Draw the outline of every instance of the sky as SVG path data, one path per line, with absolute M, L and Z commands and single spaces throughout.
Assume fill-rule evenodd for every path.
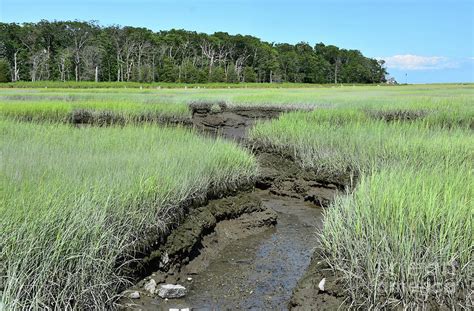
M 313 45 L 320 42 L 348 49 L 358 49 L 367 57 L 385 59 L 388 72 L 400 82 L 406 83 L 474 82 L 474 0 L 319 0 L 312 1 L 304 0 L 234 0 L 230 1 L 222 0 L 178 1 L 162 0 L 0 0 L 0 22 L 36 22 L 42 19 L 51 20 L 97 20 L 103 26 L 115 24 L 148 28 L 155 31 L 173 29 L 183 29 L 208 33 L 223 31 L 233 34 L 253 35 L 265 41 L 279 43 L 297 43 L 303 41 Z

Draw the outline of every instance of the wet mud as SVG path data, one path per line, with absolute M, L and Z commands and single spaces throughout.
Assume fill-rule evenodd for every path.
M 157 271 L 129 291 L 140 291 L 140 299 L 124 299 L 122 302 L 125 310 L 163 310 L 188 308 L 195 310 L 286 310 L 294 288 L 308 266 L 313 252 L 318 243 L 316 230 L 321 227 L 322 221 L 321 209 L 309 203 L 289 197 L 276 196 L 267 190 L 258 190 L 253 194 L 261 200 L 262 207 L 272 213 L 266 213 L 264 217 L 251 214 L 247 214 L 235 219 L 220 222 L 213 233 L 203 239 L 202 250 L 198 256 L 179 269 L 166 273 Z M 158 283 L 178 283 L 188 288 L 188 293 L 184 298 L 164 300 L 146 292 L 143 287 L 152 278 Z M 274 226 L 266 220 L 273 212 L 279 219 Z
M 320 249 L 316 249 L 312 257 L 310 264 L 294 289 L 289 305 L 289 309 L 298 311 L 315 310 L 329 311 L 336 310 L 346 310 L 351 308 L 349 297 L 345 294 L 344 285 L 340 277 L 334 273 L 327 263 L 325 262 Z M 319 287 L 319 283 L 325 278 L 324 292 Z
M 344 191 L 347 178 L 318 176 L 313 171 L 301 169 L 291 157 L 253 145 L 245 139 L 249 129 L 258 120 L 277 117 L 283 111 L 277 110 L 264 111 L 260 109 L 241 110 L 229 109 L 224 105 L 218 106 L 193 106 L 193 126 L 203 132 L 239 141 L 256 155 L 259 166 L 259 174 L 253 190 L 247 190 L 191 208 L 185 217 L 142 261 L 141 280 L 123 292 L 123 297 L 117 302 L 120 310 L 168 310 L 172 309 L 207 310 L 319 310 L 323 306 L 335 309 L 344 302 L 339 298 L 342 288 L 336 287 L 320 295 L 313 283 L 321 277 L 328 277 L 313 254 L 319 245 L 317 231 L 322 228 L 322 209 L 328 207 L 335 196 Z M 144 288 L 152 280 L 157 284 L 180 284 L 187 288 L 187 296 L 177 299 L 164 299 Z
M 192 103 L 190 107 L 192 114 L 192 123 L 195 128 L 209 134 L 218 135 L 231 140 L 242 141 L 246 139 L 249 129 L 259 120 L 267 120 L 276 118 L 282 113 L 290 111 L 295 109 L 288 108 L 253 106 L 244 107 L 242 106 L 230 107 L 221 101 L 216 103 Z
M 246 191 L 222 199 L 212 200 L 206 205 L 192 210 L 181 225 L 174 229 L 161 246 L 143 260 L 149 274 L 135 285 L 124 292 L 124 298 L 119 301 L 120 308 L 126 310 L 167 310 L 171 309 L 214 310 L 286 310 L 301 307 L 300 303 L 305 302 L 304 308 L 310 305 L 309 298 L 313 288 L 305 283 L 299 282 L 311 267 L 311 257 L 319 244 L 317 234 L 322 225 L 322 211 L 341 190 L 339 185 L 327 182 L 318 181 L 313 172 L 303 170 L 291 160 L 272 153 L 257 152 L 260 171 L 254 191 Z M 189 291 L 184 298 L 164 300 L 145 290 L 145 285 L 152 279 L 158 284 L 181 284 Z M 125 298 L 135 292 L 139 293 L 140 299 Z M 308 278 L 314 277 L 310 272 Z

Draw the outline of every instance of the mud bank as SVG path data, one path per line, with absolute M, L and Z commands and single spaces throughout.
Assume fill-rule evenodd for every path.
M 289 305 L 290 310 L 304 311 L 307 310 L 321 310 L 325 311 L 340 310 L 346 310 L 350 308 L 350 300 L 345 293 L 343 284 L 341 280 L 331 269 L 324 260 L 318 248 L 314 253 L 307 269 L 295 288 L 293 292 Z M 324 292 L 319 287 L 319 283 L 325 278 Z
M 314 289 L 312 278 L 319 278 L 320 269 L 312 256 L 319 243 L 316 232 L 322 227 L 322 208 L 327 207 L 336 195 L 344 190 L 344 179 L 321 177 L 310 171 L 301 169 L 291 157 L 250 144 L 245 138 L 250 127 L 258 120 L 276 117 L 284 111 L 272 109 L 266 110 L 251 108 L 247 110 L 231 109 L 224 106 L 192 106 L 194 127 L 204 132 L 239 141 L 255 153 L 259 166 L 259 175 L 255 183 L 255 189 L 244 191 L 191 208 L 183 220 L 151 251 L 143 259 L 141 265 L 142 279 L 123 293 L 123 297 L 118 303 L 120 310 L 162 310 L 190 308 L 194 310 L 251 309 L 279 310 L 296 309 L 307 310 L 309 306 L 319 306 L 327 302 Z M 185 286 L 188 292 L 184 298 L 164 300 L 144 288 L 152 280 L 157 284 L 179 284 Z M 131 299 L 132 293 L 140 297 Z
M 289 111 L 295 110 L 295 108 L 285 108 L 273 107 L 251 106 L 246 107 L 238 106 L 229 107 L 224 103 L 218 102 L 216 103 L 191 103 L 189 106 L 190 116 L 176 116 L 163 114 L 149 113 L 143 113 L 135 115 L 125 116 L 117 112 L 104 110 L 100 111 L 85 109 L 79 109 L 72 111 L 70 115 L 63 120 L 66 123 L 70 123 L 80 127 L 86 125 L 101 126 L 120 125 L 124 125 L 128 123 L 152 123 L 171 126 L 178 125 L 195 128 L 200 131 L 214 136 L 219 135 L 231 140 L 243 140 L 247 135 L 248 131 L 257 120 L 266 120 L 276 118 L 282 113 Z M 26 119 L 23 121 L 32 121 Z
M 192 113 L 192 122 L 194 127 L 209 134 L 219 135 L 229 139 L 240 141 L 246 138 L 249 130 L 257 120 L 267 120 L 276 118 L 282 113 L 294 110 L 294 108 L 266 107 L 262 106 L 250 106 L 246 107 L 240 106 L 229 106 L 223 102 L 215 103 L 193 103 L 189 105 Z
M 173 230 L 160 247 L 144 259 L 143 264 L 148 275 L 135 285 L 124 292 L 125 298 L 135 291 L 139 293 L 140 299 L 123 298 L 119 302 L 120 308 L 126 310 L 167 310 L 175 308 L 190 308 L 196 310 L 247 309 L 263 309 L 284 310 L 298 306 L 298 300 L 290 305 L 295 288 L 301 287 L 298 282 L 303 276 L 311 262 L 311 257 L 319 242 L 316 233 L 322 226 L 322 207 L 328 205 L 339 191 L 338 185 L 314 181 L 316 177 L 314 173 L 302 170 L 292 161 L 275 154 L 259 152 L 256 156 L 261 168 L 255 190 L 242 192 L 236 195 L 210 201 L 207 205 L 191 210 L 183 222 Z M 179 284 L 188 288 L 188 294 L 182 299 L 163 300 L 143 289 L 152 278 L 158 284 Z
M 191 127 L 193 124 L 190 118 L 186 117 L 152 113 L 143 113 L 126 117 L 118 112 L 110 111 L 100 111 L 84 109 L 78 109 L 71 112 L 71 114 L 63 121 L 66 123 L 70 123 L 79 127 L 86 125 L 101 126 L 120 125 L 124 125 L 128 123 L 151 123 L 174 126 L 179 125 Z
M 128 292 L 139 291 L 140 299 L 123 299 L 121 302 L 125 310 L 167 310 L 175 308 L 192 308 L 192 310 L 227 310 L 231 309 L 278 310 L 286 310 L 294 288 L 308 266 L 310 262 L 311 255 L 318 242 L 315 232 L 322 224 L 321 208 L 316 208 L 310 203 L 288 197 L 282 197 L 271 194 L 268 190 L 258 190 L 251 194 L 260 200 L 263 212 L 244 214 L 237 218 L 219 222 L 212 233 L 202 239 L 199 253 L 195 258 L 168 271 L 158 270 L 132 288 Z M 144 290 L 144 285 L 152 279 L 157 283 L 166 283 L 181 284 L 189 290 L 185 298 L 164 300 L 150 294 Z M 273 224 L 274 216 L 278 216 L 277 224 Z
M 281 153 L 263 152 L 263 148 L 256 148 L 258 160 L 261 167 L 261 173 L 256 182 L 257 187 L 265 189 L 276 195 L 290 197 L 296 200 L 296 202 L 306 201 L 323 208 L 327 208 L 335 196 L 347 190 L 351 177 L 347 176 L 318 175 L 313 171 L 301 169 L 288 155 L 282 155 Z M 321 249 L 315 233 L 322 228 L 322 214 L 318 217 L 312 217 L 319 225 L 313 229 L 312 233 L 316 240 L 310 253 L 311 259 L 301 272 L 297 283 L 293 288 L 290 300 L 282 309 L 297 310 L 343 310 L 349 308 L 348 298 L 345 294 L 344 289 L 339 277 L 333 273 L 329 266 L 324 262 Z M 325 291 L 320 291 L 318 284 L 324 277 L 326 280 Z M 299 237 L 304 240 L 308 237 Z M 292 209 L 293 205 L 287 208 Z
M 242 232 L 236 233 L 236 238 L 242 237 L 257 231 L 262 227 L 267 227 L 276 223 L 276 214 L 262 205 L 258 197 L 252 193 L 247 191 L 221 199 L 215 199 L 200 207 L 191 209 L 189 213 L 179 225 L 166 236 L 158 248 L 142 259 L 142 274 L 147 274 L 157 271 L 162 271 L 171 276 L 183 266 L 187 264 L 206 250 L 205 238 L 213 234 L 224 221 L 228 223 L 236 219 L 240 221 L 239 225 Z

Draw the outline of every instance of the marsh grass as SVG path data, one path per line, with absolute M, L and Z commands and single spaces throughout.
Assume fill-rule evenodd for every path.
M 252 129 L 250 135 L 253 142 L 291 155 L 302 167 L 327 175 L 340 175 L 353 174 L 358 176 L 358 183 L 344 196 L 339 197 L 325 212 L 323 229 L 320 234 L 326 262 L 345 280 L 347 293 L 356 307 L 378 309 L 398 307 L 413 309 L 446 304 L 452 308 L 472 306 L 470 294 L 472 289 L 474 237 L 472 212 L 473 204 L 474 135 L 464 122 L 450 122 L 448 127 L 444 118 L 421 119 L 408 122 L 399 120 L 390 122 L 374 119 L 358 109 L 335 109 L 317 110 L 311 113 L 290 113 L 282 116 L 277 120 L 259 123 Z M 458 120 L 452 114 L 448 120 Z
M 339 197 L 325 213 L 321 242 L 326 252 L 326 261 L 343 276 L 348 291 L 355 305 L 383 309 L 397 306 L 412 309 L 433 307 L 437 305 L 446 305 L 455 308 L 468 308 L 472 303 L 470 295 L 474 264 L 471 256 L 474 250 L 473 237 L 472 202 L 474 185 L 471 165 L 464 164 L 459 166 L 445 167 L 432 163 L 416 167 L 408 166 L 386 168 L 363 176 L 354 192 L 345 197 Z
M 463 127 L 453 128 L 449 130 L 441 126 L 428 125 L 424 121 L 404 122 L 400 121 L 388 123 L 383 121 L 371 120 L 358 111 L 347 111 L 336 109 L 323 111 L 319 110 L 310 114 L 297 112 L 287 114 L 274 121 L 259 123 L 251 131 L 250 138 L 257 143 L 284 150 L 289 150 L 294 158 L 304 167 L 316 170 L 327 170 L 342 174 L 348 171 L 360 174 L 374 168 L 389 166 L 402 162 L 415 166 L 425 163 L 439 162 L 445 165 L 456 166 L 472 159 L 474 140 L 470 130 Z
M 406 307 L 416 308 L 437 300 L 453 308 L 466 303 L 466 294 L 471 290 L 473 241 L 472 214 L 474 146 L 474 121 L 473 85 L 421 85 L 390 87 L 378 86 L 306 86 L 302 88 L 287 88 L 283 85 L 260 86 L 232 85 L 240 88 L 213 89 L 219 85 L 147 85 L 133 84 L 55 83 L 38 83 L 8 84 L 0 92 L 0 103 L 2 142 L 2 198 L 0 226 L 0 288 L 6 309 L 103 309 L 110 306 L 117 291 L 128 280 L 122 272 L 127 261 L 135 261 L 134 251 L 139 251 L 145 236 L 159 236 L 173 218 L 180 214 L 179 203 L 190 198 L 202 196 L 210 189 L 229 189 L 252 179 L 257 170 L 254 158 L 233 144 L 201 138 L 186 130 L 134 125 L 104 128 L 89 127 L 78 129 L 49 122 L 68 122 L 73 114 L 82 111 L 98 118 L 119 118 L 127 124 L 144 116 L 190 118 L 190 103 L 221 104 L 228 108 L 253 106 L 315 109 L 284 114 L 277 120 L 259 123 L 251 130 L 250 138 L 254 143 L 289 154 L 304 168 L 334 174 L 353 174 L 359 176 L 357 185 L 345 196 L 338 198 L 325 214 L 325 225 L 321 235 L 327 262 L 344 277 L 348 293 L 360 308 Z M 16 122 L 11 120 L 41 121 L 41 124 Z M 42 87 L 42 89 L 22 89 L 14 87 Z M 445 284 L 452 285 L 454 291 L 446 290 Z
M 156 120 L 168 118 L 180 118 L 185 119 L 191 117 L 186 104 L 159 102 L 154 102 L 140 101 L 134 102 L 130 99 L 114 100 L 98 100 L 78 99 L 74 101 L 63 101 L 59 98 L 58 100 L 33 100 L 27 99 L 6 101 L 1 108 L 1 112 L 4 117 L 11 119 L 23 121 L 35 121 L 58 122 L 68 123 L 72 121 L 77 111 L 88 111 L 94 115 L 107 114 L 114 117 L 122 123 L 132 123 L 137 122 L 143 119 Z
M 181 212 L 178 207 L 185 200 L 205 197 L 208 191 L 220 192 L 236 188 L 251 181 L 257 171 L 253 157 L 232 143 L 202 138 L 187 130 L 146 126 L 135 126 L 75 129 L 67 125 L 24 123 L 2 120 L 0 126 L 2 137 L 2 204 L 0 208 L 0 250 L 2 301 L 7 310 L 46 309 L 102 309 L 109 308 L 118 291 L 128 282 L 121 267 L 134 258 L 134 252 L 140 250 L 149 235 L 158 237 L 165 231 L 171 220 L 176 221 Z
M 152 115 L 156 118 L 165 117 L 190 118 L 190 110 L 187 106 L 196 103 L 223 103 L 229 108 L 253 106 L 274 107 L 285 109 L 332 109 L 357 112 L 359 116 L 352 116 L 359 118 L 362 113 L 373 119 L 392 120 L 426 120 L 427 124 L 444 124 L 444 126 L 465 126 L 474 128 L 474 107 L 473 103 L 474 85 L 456 85 L 420 85 L 392 87 L 382 86 L 355 86 L 287 88 L 233 88 L 229 89 L 197 88 L 156 89 L 152 88 L 103 88 L 67 89 L 63 88 L 11 89 L 0 89 L 0 113 L 10 118 L 29 120 L 42 120 L 63 121 L 68 119 L 74 110 L 84 110 L 109 113 L 122 116 L 126 120 L 139 120 L 141 115 Z

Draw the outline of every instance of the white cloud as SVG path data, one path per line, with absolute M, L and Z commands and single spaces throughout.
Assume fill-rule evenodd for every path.
M 416 55 L 407 54 L 403 55 L 396 55 L 388 57 L 379 57 L 384 60 L 387 68 L 407 70 L 435 70 L 440 69 L 455 68 L 459 67 L 459 63 L 450 59 L 446 57 L 438 56 L 422 56 Z

